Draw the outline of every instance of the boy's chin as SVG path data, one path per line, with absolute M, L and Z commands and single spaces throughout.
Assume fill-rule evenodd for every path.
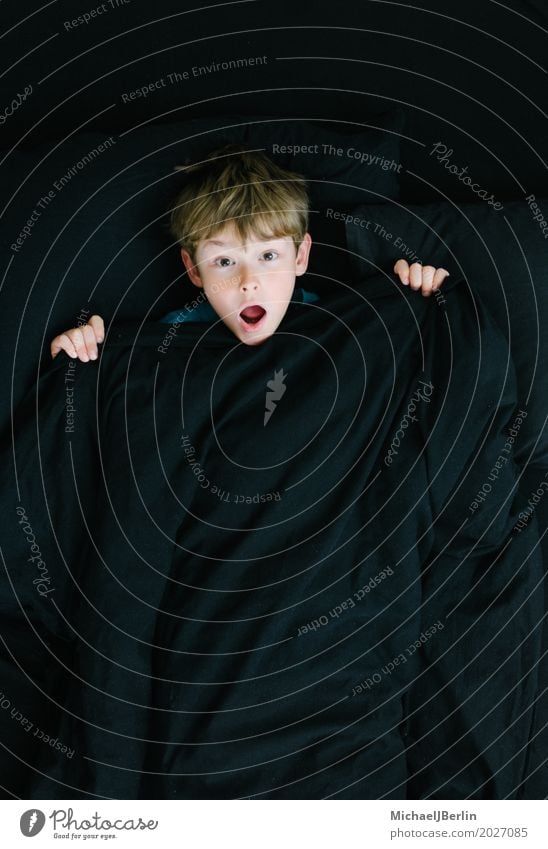
M 252 334 L 248 334 L 242 335 L 241 333 L 235 334 L 240 342 L 248 346 L 252 346 L 260 344 L 274 334 L 270 331 L 259 331 L 256 335 Z
M 227 324 L 227 327 L 240 342 L 248 346 L 252 346 L 260 344 L 272 336 L 277 331 L 277 326 L 273 329 L 270 327 L 261 328 L 256 331 L 248 331 L 244 330 L 238 325 L 235 327 Z

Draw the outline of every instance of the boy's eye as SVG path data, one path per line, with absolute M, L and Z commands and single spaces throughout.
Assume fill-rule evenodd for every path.
M 262 257 L 265 261 L 270 262 L 277 258 L 279 254 L 274 250 L 268 250 L 262 253 Z M 229 267 L 233 262 L 230 258 L 226 257 L 220 257 L 215 260 L 215 264 L 223 268 Z

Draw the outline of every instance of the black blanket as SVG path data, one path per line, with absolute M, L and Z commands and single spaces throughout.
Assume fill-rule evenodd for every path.
M 317 304 L 291 304 L 277 333 L 260 346 L 242 346 L 222 323 L 111 325 L 98 362 L 79 363 L 60 353 L 19 408 L 4 439 L 3 465 L 9 477 L 4 493 L 3 670 L 3 751 L 9 791 L 32 798 L 523 798 L 534 753 L 534 703 L 538 693 L 543 602 L 537 519 L 519 524 L 519 468 L 511 457 L 521 421 L 513 365 L 504 339 L 463 280 L 446 281 L 442 296 L 426 298 L 380 276 L 359 292 L 342 286 Z

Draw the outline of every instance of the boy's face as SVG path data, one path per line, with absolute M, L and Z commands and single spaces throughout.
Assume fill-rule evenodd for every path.
M 187 251 L 181 248 L 181 255 L 190 278 L 195 285 L 203 288 L 208 301 L 217 314 L 240 341 L 247 345 L 259 344 L 274 333 L 284 317 L 294 290 L 296 276 L 302 275 L 307 269 L 311 238 L 307 232 L 297 252 L 293 239 L 289 237 L 252 241 L 242 244 L 239 240 L 233 224 L 228 224 L 207 240 L 198 243 L 194 265 Z

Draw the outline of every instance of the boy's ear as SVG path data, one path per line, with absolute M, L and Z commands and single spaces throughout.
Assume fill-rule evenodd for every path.
M 312 240 L 310 234 L 307 232 L 304 236 L 302 241 L 297 251 L 296 258 L 296 276 L 299 276 L 305 273 L 307 269 Z
M 199 275 L 197 269 L 192 260 L 189 253 L 183 248 L 180 249 L 181 256 L 189 277 L 195 286 L 202 288 L 203 284 Z

